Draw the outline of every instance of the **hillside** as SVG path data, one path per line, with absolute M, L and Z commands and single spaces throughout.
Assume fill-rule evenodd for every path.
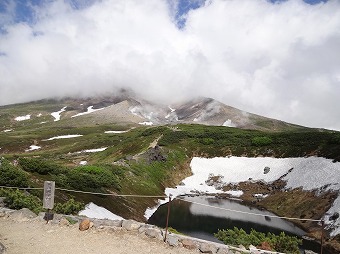
M 202 98 L 178 104 L 164 106 L 131 97 L 126 94 L 114 97 L 100 98 L 49 100 L 0 107 L 0 125 L 1 185 L 24 187 L 42 187 L 45 180 L 53 180 L 59 188 L 95 192 L 118 194 L 163 195 L 165 187 L 174 187 L 191 174 L 190 164 L 194 156 L 207 158 L 232 156 L 285 158 L 317 156 L 340 162 L 340 132 L 306 128 L 251 114 L 222 104 L 212 99 Z M 93 202 L 108 209 L 118 215 L 139 220 L 145 220 L 144 213 L 146 209 L 157 204 L 157 200 L 153 198 L 141 199 L 109 196 L 105 197 L 83 193 L 72 193 L 59 190 L 56 193 L 56 202 L 64 202 L 72 198 L 85 203 Z M 320 196 L 318 192 L 296 189 L 288 190 L 281 188 L 276 195 L 258 205 L 273 211 L 283 198 L 289 205 L 289 209 L 274 211 L 284 216 L 301 209 L 292 197 L 302 197 L 308 202 L 318 202 L 322 199 L 326 204 L 322 207 L 311 207 L 311 212 L 305 217 L 322 217 L 339 194 L 326 191 Z M 42 194 L 39 190 L 29 192 L 40 199 Z M 254 183 L 254 191 L 247 194 L 251 197 L 260 186 Z M 303 226 L 312 232 L 315 225 L 309 224 Z M 251 203 L 250 198 L 243 197 Z M 38 207 L 41 201 L 37 200 Z

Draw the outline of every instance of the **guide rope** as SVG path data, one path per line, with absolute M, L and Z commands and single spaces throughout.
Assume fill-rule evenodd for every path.
M 219 207 L 214 206 L 200 203 L 198 202 L 186 200 L 181 198 L 175 197 L 174 200 L 176 199 L 179 200 L 198 205 L 211 208 L 216 209 L 232 212 L 244 214 L 258 216 L 263 217 L 276 218 L 290 220 L 308 221 L 317 222 L 321 222 L 324 220 L 318 219 L 306 219 L 291 217 L 286 217 L 274 215 L 266 215 L 255 213 L 242 211 L 231 209 Z M 145 198 L 168 198 L 168 196 L 164 195 L 143 195 L 123 194 L 107 193 L 93 192 L 76 190 L 72 190 L 61 188 L 54 188 L 57 190 L 70 192 L 87 194 L 98 195 L 106 196 L 121 197 Z M 24 190 L 43 190 L 44 188 L 23 187 L 1 186 L 0 187 L 1 188 L 15 189 Z
M 250 215 L 265 217 L 276 218 L 290 220 L 310 221 L 316 222 L 320 222 L 323 220 L 311 219 L 305 219 L 290 217 L 284 217 L 273 215 L 266 215 L 255 213 L 248 212 L 231 209 L 219 207 L 209 205 L 200 203 L 193 201 L 185 200 L 181 198 L 177 198 L 177 196 L 175 199 L 181 200 L 186 202 L 196 204 L 198 205 L 216 209 L 228 211 L 232 212 L 245 214 Z

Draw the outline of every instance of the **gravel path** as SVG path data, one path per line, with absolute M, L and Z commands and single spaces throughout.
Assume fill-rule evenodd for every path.
M 65 254 L 92 253 L 98 254 L 102 253 L 108 254 L 112 253 L 121 254 L 140 253 L 138 254 L 151 253 L 174 254 L 180 253 L 185 254 L 199 253 L 198 251 L 188 250 L 182 247 L 171 247 L 164 243 L 155 239 L 151 239 L 136 232 L 118 231 L 110 231 L 91 228 L 90 230 L 80 232 L 77 225 L 67 226 L 62 226 L 54 224 L 46 224 L 46 222 L 37 220 L 21 221 L 13 220 L 9 218 L 3 217 L 0 220 L 0 241 L 6 248 L 5 254 Z

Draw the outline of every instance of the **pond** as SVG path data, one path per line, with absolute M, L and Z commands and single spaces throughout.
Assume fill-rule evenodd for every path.
M 242 228 L 248 233 L 252 228 L 261 232 L 271 232 L 278 235 L 282 231 L 289 235 L 294 235 L 300 237 L 306 233 L 301 229 L 289 221 L 271 217 L 276 215 L 269 212 L 245 205 L 238 201 L 227 199 L 222 199 L 206 196 L 201 196 L 191 197 L 185 196 L 171 201 L 171 210 L 169 220 L 169 226 L 184 234 L 194 237 L 215 242 L 222 243 L 212 235 L 220 229 L 231 229 L 235 227 Z M 149 218 L 148 223 L 156 225 L 161 227 L 165 227 L 167 210 L 168 204 L 164 204 L 158 208 L 156 212 Z M 308 241 L 304 241 L 303 248 L 319 252 L 320 248 L 317 244 Z

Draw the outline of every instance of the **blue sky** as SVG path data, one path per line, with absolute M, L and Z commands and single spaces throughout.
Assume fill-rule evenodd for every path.
M 275 1 L 257 0 L 29 0 L 0 0 L 0 105 L 8 104 L 53 97 L 106 94 L 122 87 L 128 87 L 145 97 L 171 103 L 175 100 L 196 96 L 211 97 L 231 106 L 250 112 L 293 123 L 313 127 L 320 127 L 340 130 L 340 113 L 339 109 L 340 93 L 340 1 L 300 0 Z
M 30 23 L 34 22 L 34 8 L 51 2 L 54 0 L 1 0 L 0 5 L 0 13 L 7 13 L 11 2 L 16 2 L 15 7 L 13 13 L 14 22 L 25 22 Z M 205 2 L 207 0 L 167 0 L 170 6 L 176 3 L 175 21 L 178 27 L 181 28 L 185 25 L 186 15 L 190 10 L 194 10 L 201 7 Z M 77 9 L 81 9 L 91 5 L 98 0 L 65 0 L 65 2 L 69 3 L 72 8 Z M 328 0 L 302 0 L 309 4 L 317 4 L 321 2 L 325 2 Z M 288 1 L 286 0 L 268 0 L 273 3 L 278 3 Z

